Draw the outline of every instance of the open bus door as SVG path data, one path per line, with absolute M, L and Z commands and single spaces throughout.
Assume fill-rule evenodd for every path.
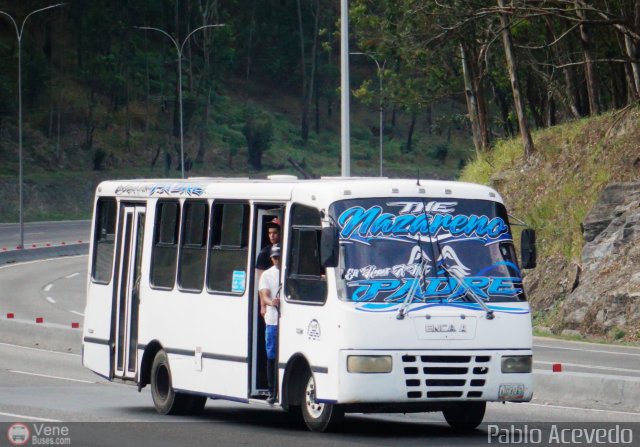
M 122 204 L 120 211 L 121 230 L 118 234 L 117 247 L 120 254 L 116 272 L 120 280 L 116 287 L 112 317 L 112 326 L 114 345 L 112 363 L 113 377 L 124 379 L 135 379 L 137 374 L 137 357 L 139 300 L 141 269 L 145 216 L 145 207 L 132 204 Z
M 249 363 L 250 383 L 249 397 L 256 398 L 265 398 L 268 391 L 266 367 L 267 363 L 265 344 L 265 328 L 264 317 L 260 314 L 259 283 L 259 277 L 257 273 L 254 277 L 254 286 L 251 295 L 250 304 L 250 321 L 249 348 L 250 356 Z M 270 244 L 268 237 L 267 223 L 277 218 L 283 223 L 283 207 L 276 205 L 254 205 L 256 208 L 254 213 L 256 217 L 255 228 L 255 249 L 256 257 L 254 261 L 254 267 L 259 253 L 262 248 Z M 282 246 L 283 229 L 281 225 L 280 234 L 280 243 Z

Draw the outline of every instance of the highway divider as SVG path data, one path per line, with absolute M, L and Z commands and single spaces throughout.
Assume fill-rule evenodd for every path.
M 63 325 L 50 323 L 36 324 L 31 321 L 19 320 L 9 320 L 0 318 L 0 343 L 4 343 L 33 348 L 63 352 L 68 353 L 81 354 L 82 348 L 82 331 L 72 327 Z
M 563 405 L 573 407 L 583 407 L 626 412 L 640 412 L 640 377 L 576 372 L 565 372 L 555 373 L 551 371 L 534 369 L 534 402 L 544 404 Z
M 75 243 L 46 247 L 42 247 L 18 249 L 4 251 L 0 251 L 0 265 L 11 263 L 15 263 L 66 256 L 88 255 L 89 243 Z

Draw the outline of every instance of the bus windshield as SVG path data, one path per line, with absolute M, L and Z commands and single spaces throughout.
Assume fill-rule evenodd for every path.
M 407 302 L 442 303 L 458 302 L 471 304 L 479 298 L 487 302 L 507 302 L 525 300 L 521 274 L 516 260 L 512 237 L 505 207 L 497 202 L 474 199 L 445 199 L 397 198 L 352 199 L 335 202 L 330 209 L 330 214 L 338 225 L 341 249 L 340 264 L 340 298 L 347 301 L 370 303 L 402 304 Z

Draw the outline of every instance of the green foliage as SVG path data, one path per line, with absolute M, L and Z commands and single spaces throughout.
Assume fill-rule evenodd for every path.
M 579 261 L 583 245 L 581 224 L 604 186 L 611 181 L 629 181 L 635 178 L 634 168 L 627 163 L 637 152 L 637 125 L 631 124 L 617 135 L 610 132 L 621 123 L 619 113 L 610 113 L 595 118 L 582 120 L 535 132 L 533 136 L 538 151 L 530 161 L 523 158 L 519 139 L 499 142 L 493 150 L 466 166 L 461 175 L 461 180 L 492 185 L 498 189 L 511 212 L 533 226 L 538 232 L 539 257 L 561 256 L 569 260 Z M 636 107 L 624 112 L 624 122 L 637 123 L 640 119 L 640 109 Z
M 262 157 L 264 152 L 269 149 L 273 136 L 273 126 L 271 117 L 267 113 L 259 111 L 250 105 L 246 111 L 245 124 L 241 131 L 246 140 L 248 152 L 248 163 L 254 170 L 262 170 Z
M 300 0 L 301 18 L 297 12 L 298 1 L 267 0 L 249 1 L 104 0 L 70 2 L 61 8 L 33 16 L 26 28 L 23 48 L 25 140 L 28 166 L 45 176 L 55 172 L 101 169 L 106 175 L 176 175 L 178 128 L 177 54 L 171 41 L 157 31 L 142 31 L 138 26 L 158 27 L 180 41 L 202 24 L 224 23 L 225 27 L 196 31 L 184 45 L 182 62 L 185 151 L 195 161 L 194 172 L 236 175 L 263 169 L 294 172 L 287 162 L 289 156 L 318 175 L 340 173 L 338 4 Z M 498 137 L 509 132 L 515 118 L 494 0 L 351 0 L 352 51 L 363 51 L 377 59 L 380 69 L 368 55 L 351 57 L 353 94 L 351 137 L 354 175 L 378 175 L 378 104 L 384 105 L 384 173 L 391 176 L 414 176 L 419 166 L 422 176 L 453 178 L 472 153 L 459 49 L 463 43 L 479 68 L 477 84 L 484 89 L 490 134 Z M 576 68 L 583 58 L 579 33 L 574 30 L 564 34 L 575 20 L 573 7 L 561 12 L 567 17 L 532 12 L 530 2 L 513 0 L 511 31 L 516 45 L 520 81 L 528 116 L 540 128 L 547 114 L 559 122 L 573 115 L 572 104 L 585 114 L 584 70 Z M 0 93 L 0 175 L 13 180 L 15 172 L 17 48 L 11 27 L 0 27 Z M 548 218 L 567 208 L 577 220 L 587 212 L 589 200 L 562 201 L 582 188 L 577 180 L 561 184 L 548 175 L 530 188 L 549 187 L 553 194 L 537 194 L 539 208 L 526 216 L 542 228 Z M 493 151 L 467 167 L 464 175 L 488 182 L 497 169 L 508 177 L 529 173 L 529 162 L 522 159 L 518 141 L 497 143 Z M 632 93 L 622 64 L 598 62 L 596 68 L 601 81 L 598 94 L 604 108 L 624 105 Z M 600 60 L 629 60 L 619 42 L 620 32 L 609 23 L 592 27 L 594 56 Z M 591 130 L 580 121 L 540 152 L 540 164 L 567 157 L 565 147 Z M 584 154 L 592 184 L 589 195 L 612 177 L 607 164 L 598 162 L 606 148 Z M 590 5 L 622 18 L 616 25 L 635 23 L 633 2 L 595 0 Z M 308 141 L 299 137 L 303 72 L 309 89 L 314 68 Z M 580 248 L 578 231 L 566 239 L 550 230 L 548 236 L 559 241 L 553 249 L 575 257 Z M 28 0 L 2 7 L 19 18 L 42 4 Z M 411 151 L 406 153 L 408 128 L 415 113 L 416 124 Z M 165 153 L 173 158 L 171 170 L 163 171 Z M 315 38 L 319 48 L 314 60 L 311 56 Z M 597 11 L 589 11 L 589 19 L 599 19 Z M 576 89 L 565 83 L 573 76 Z M 316 18 L 320 29 L 314 37 Z M 562 70 L 552 67 L 567 64 Z
M 616 326 L 617 327 L 612 328 L 610 332 L 614 340 L 619 340 L 623 339 L 626 335 L 626 331 Z

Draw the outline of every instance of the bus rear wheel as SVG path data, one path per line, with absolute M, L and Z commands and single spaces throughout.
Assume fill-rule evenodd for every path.
M 458 431 L 471 431 L 481 424 L 485 414 L 486 406 L 486 402 L 460 402 L 449 408 L 443 410 L 443 414 L 450 427 Z
M 316 400 L 316 387 L 315 380 L 310 371 L 307 371 L 303 383 L 301 400 L 302 406 L 302 414 L 305 424 L 311 431 L 318 432 L 330 431 L 335 428 L 338 422 L 343 418 L 344 414 L 343 409 L 336 405 L 327 403 L 321 403 Z
M 161 414 L 182 414 L 190 410 L 192 403 L 192 396 L 187 394 L 173 391 L 171 373 L 167 356 L 165 350 L 160 350 L 156 355 L 153 362 L 151 370 L 151 391 L 152 397 L 156 411 Z

